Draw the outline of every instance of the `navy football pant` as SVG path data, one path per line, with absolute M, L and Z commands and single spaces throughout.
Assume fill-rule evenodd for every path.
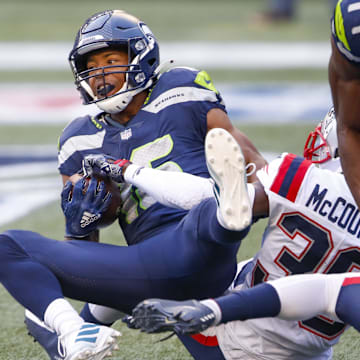
M 54 300 L 63 296 L 79 300 L 107 306 L 129 313 L 137 303 L 147 298 L 156 297 L 180 300 L 192 298 L 200 299 L 219 296 L 228 288 L 236 273 L 236 256 L 240 241 L 247 234 L 248 229 L 239 232 L 229 231 L 219 226 L 216 217 L 216 205 L 214 199 L 208 199 L 190 211 L 181 222 L 170 227 L 164 232 L 133 246 L 119 246 L 75 240 L 71 241 L 59 241 L 50 239 L 29 231 L 10 230 L 0 236 L 0 281 L 15 299 L 42 319 L 47 306 Z

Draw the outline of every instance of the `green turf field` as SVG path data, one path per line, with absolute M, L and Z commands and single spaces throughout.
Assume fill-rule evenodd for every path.
M 330 30 L 329 22 L 330 12 L 327 0 L 303 0 L 299 2 L 299 11 L 294 22 L 280 25 L 266 24 L 257 21 L 256 14 L 266 8 L 267 0 L 184 0 L 180 1 L 162 0 L 104 1 L 92 0 L 2 0 L 0 6 L 0 42 L 19 41 L 61 41 L 72 42 L 75 34 L 81 23 L 94 12 L 119 7 L 135 14 L 144 20 L 151 28 L 160 42 L 181 41 L 247 41 L 251 42 L 264 41 L 298 42 L 303 41 L 328 41 Z M 7 293 L 0 285 L 0 360 L 44 360 L 48 357 L 27 335 L 23 322 L 23 309 Z M 175 338 L 160 343 L 156 343 L 162 336 L 151 336 L 128 330 L 119 322 L 115 327 L 122 331 L 123 336 L 120 342 L 121 350 L 113 359 L 122 360 L 186 360 L 191 358 Z M 285 150 L 301 154 L 305 137 L 314 124 L 292 125 L 273 125 L 244 126 L 240 127 L 254 142 L 263 151 L 281 152 Z M 327 69 L 263 70 L 217 70 L 207 69 L 215 82 L 266 81 L 327 81 Z M 44 235 L 59 239 L 63 236 L 64 222 L 59 203 L 53 203 L 13 223 L 0 227 L 1 232 L 9 228 L 21 228 L 40 232 Z M 0 144 L 55 144 L 63 126 L 52 125 L 0 126 Z M 22 72 L 0 70 L 0 82 L 73 81 L 70 71 Z M 342 338 L 340 342 L 335 348 L 334 360 L 354 360 L 359 358 L 359 335 L 353 330 L 349 330 Z M 261 240 L 261 234 L 265 224 L 264 219 L 253 228 L 241 247 L 239 254 L 239 260 L 251 257 L 258 248 Z M 107 242 L 124 244 L 116 224 L 102 231 L 102 239 Z M 18 52 L 14 53 L 14 57 L 21 57 L 21 43 Z M 80 309 L 82 304 L 73 302 L 75 306 Z M 21 103 L 18 108 L 13 111 L 21 111 Z

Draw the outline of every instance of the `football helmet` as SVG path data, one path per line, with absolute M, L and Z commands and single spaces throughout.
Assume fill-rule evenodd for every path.
M 107 113 L 115 113 L 123 111 L 131 101 L 135 95 L 148 88 L 152 85 L 156 76 L 156 70 L 159 64 L 159 46 L 149 27 L 139 19 L 121 10 L 108 10 L 96 14 L 89 18 L 80 29 L 76 37 L 73 48 L 69 55 L 69 60 L 75 79 L 75 83 L 82 96 L 84 104 L 96 103 L 99 108 Z M 106 66 L 94 69 L 88 70 L 86 66 L 86 60 L 91 52 L 106 48 L 113 48 L 126 49 L 128 53 L 128 65 Z M 89 85 L 89 78 L 102 76 L 105 88 L 106 84 L 105 75 L 115 73 L 125 73 L 125 82 L 121 89 L 112 95 L 98 98 L 94 93 Z
M 324 168 L 332 171 L 341 173 L 342 171 L 338 149 L 337 133 L 336 128 L 336 120 L 334 108 L 331 108 L 324 118 L 315 129 L 315 130 L 310 133 L 306 141 L 304 148 L 304 157 L 316 164 L 321 168 Z

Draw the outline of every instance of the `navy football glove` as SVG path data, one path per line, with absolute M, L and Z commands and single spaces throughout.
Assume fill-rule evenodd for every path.
M 157 333 L 167 331 L 172 331 L 181 335 L 198 333 L 215 324 L 216 317 L 213 311 L 207 306 L 196 300 L 180 301 L 176 301 L 157 299 L 148 299 L 138 304 L 132 311 L 132 316 L 127 316 L 122 319 L 127 324 L 129 328 L 140 329 L 144 332 L 151 333 Z
M 85 157 L 83 161 L 83 171 L 86 176 L 91 176 L 95 173 L 99 173 L 99 174 L 108 176 L 114 181 L 118 183 L 124 183 L 124 178 L 123 174 L 125 165 L 130 164 L 129 160 L 121 159 L 117 160 L 105 155 L 99 154 L 93 154 Z
M 69 180 L 65 185 L 61 194 L 61 206 L 66 219 L 66 236 L 73 238 L 82 238 L 87 236 L 97 228 L 103 213 L 106 211 L 110 204 L 112 195 L 107 191 L 104 181 L 99 181 L 95 178 L 92 177 L 87 187 L 87 182 L 86 178 L 82 178 L 73 185 Z

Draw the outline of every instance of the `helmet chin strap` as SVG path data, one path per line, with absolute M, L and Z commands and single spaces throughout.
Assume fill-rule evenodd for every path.
M 174 67 L 175 67 L 175 60 L 169 59 L 171 60 L 167 60 L 159 64 L 159 66 L 155 69 L 154 73 L 156 77 L 160 76 L 161 75 L 169 70 Z
M 150 79 L 144 87 L 134 90 L 125 91 L 127 87 L 127 80 L 122 87 L 118 92 L 119 94 L 103 100 L 97 101 L 96 104 L 100 110 L 104 111 L 108 113 L 113 114 L 121 112 L 125 110 L 132 100 L 134 96 L 148 88 L 153 84 L 153 79 Z M 163 73 L 174 67 L 174 60 L 167 60 L 160 64 L 156 69 L 154 73 L 156 78 Z M 85 81 L 82 85 L 86 88 L 88 93 L 95 97 L 91 89 Z
M 103 100 L 96 102 L 96 104 L 99 108 L 101 110 L 111 114 L 115 114 L 124 111 L 129 104 L 133 100 L 134 96 L 150 87 L 152 85 L 153 81 L 151 78 L 144 87 L 133 90 L 128 90 L 130 91 L 123 92 L 127 86 L 127 81 L 119 91 L 119 94 Z

